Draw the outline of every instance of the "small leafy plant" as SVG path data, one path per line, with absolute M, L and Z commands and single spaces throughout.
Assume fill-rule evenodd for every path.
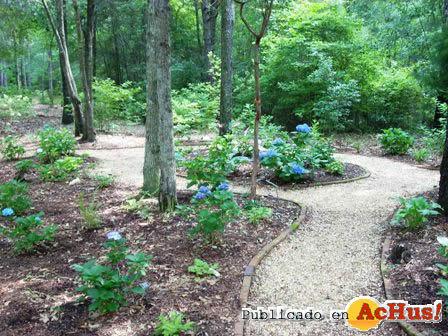
M 44 181 L 65 181 L 71 177 L 73 173 L 79 171 L 84 160 L 80 157 L 71 157 L 69 156 L 58 160 L 53 163 L 49 164 L 40 165 L 39 169 L 41 177 Z
M 425 148 L 417 148 L 412 151 L 412 156 L 416 161 L 420 163 L 425 161 L 429 158 L 430 154 L 429 151 Z
M 272 216 L 272 210 L 271 208 L 263 207 L 253 207 L 246 213 L 248 214 L 249 222 L 256 225 Z
M 439 212 L 435 210 L 442 209 L 440 205 L 434 202 L 429 202 L 423 197 L 415 197 L 410 199 L 406 199 L 401 196 L 398 200 L 402 206 L 395 214 L 391 224 L 400 224 L 403 220 L 407 228 L 414 230 L 422 228 L 424 223 L 428 221 L 427 216 L 431 215 L 435 215 L 439 213 Z
M 194 259 L 194 264 L 189 266 L 188 268 L 188 272 L 196 274 L 198 276 L 194 279 L 197 281 L 201 281 L 204 276 L 212 275 L 218 277 L 220 276 L 220 273 L 216 270 L 218 270 L 219 266 L 218 264 L 210 264 L 200 259 Z
M 155 335 L 168 336 L 176 336 L 180 335 L 180 333 L 189 331 L 193 331 L 195 326 L 194 323 L 188 320 L 184 323 L 184 316 L 181 312 L 171 311 L 168 315 L 160 314 L 159 318 L 159 322 L 155 330 Z
M 31 171 L 32 168 L 33 170 L 34 165 L 33 161 L 29 159 L 28 159 L 18 162 L 15 166 L 18 173 L 25 174 Z
M 115 177 L 112 175 L 97 175 L 95 178 L 97 185 L 99 189 L 104 189 L 108 188 L 113 185 L 114 185 L 115 181 Z
M 149 267 L 152 256 L 139 252 L 135 254 L 127 254 L 126 241 L 119 232 L 108 232 L 108 239 L 104 246 L 109 250 L 105 256 L 105 264 L 101 264 L 95 259 L 89 261 L 81 265 L 77 264 L 73 265 L 74 270 L 80 274 L 81 284 L 76 290 L 84 293 L 80 300 L 93 299 L 89 306 L 89 311 L 98 311 L 101 313 L 108 313 L 117 311 L 121 307 L 127 305 L 127 293 L 144 294 L 148 284 L 146 283 L 136 284 L 146 273 L 145 269 Z
M 79 196 L 78 204 L 80 211 L 82 219 L 82 224 L 85 230 L 93 230 L 101 228 L 102 222 L 102 218 L 97 212 L 99 208 L 99 204 L 96 201 L 94 196 L 91 202 L 87 203 L 84 197 L 84 193 L 82 191 Z
M 138 200 L 134 198 L 130 198 L 132 199 L 129 199 L 120 207 L 128 212 L 136 212 L 144 208 L 145 205 L 143 199 L 140 199 Z
M 443 264 L 436 264 L 442 271 L 442 275 L 445 276 L 439 279 L 439 280 L 441 287 L 437 294 L 440 295 L 448 296 L 448 280 L 444 277 L 448 276 L 448 266 Z M 437 239 L 440 245 L 439 252 L 442 257 L 448 258 L 448 238 L 446 237 L 437 237 Z
M 24 182 L 20 182 L 16 180 L 11 181 L 0 185 L 0 208 L 12 208 L 16 215 L 20 215 L 22 214 L 31 207 L 31 201 L 27 194 L 28 192 L 28 185 Z
M 51 127 L 47 127 L 42 130 L 37 134 L 40 140 L 40 147 L 37 151 L 37 155 L 40 160 L 45 163 L 52 163 L 64 156 L 73 155 L 76 143 L 75 137 L 66 129 L 57 130 L 57 129 Z
M 1 140 L 0 143 L 0 152 L 5 159 L 8 160 L 17 160 L 21 158 L 25 153 L 25 148 L 19 144 L 17 138 L 12 136 L 8 136 Z
M 43 214 L 42 212 L 35 215 L 31 215 L 26 217 L 17 217 L 13 223 L 8 223 L 7 227 L 0 228 L 0 234 L 4 235 L 12 240 L 14 244 L 14 250 L 18 253 L 28 252 L 33 250 L 36 246 L 40 246 L 46 243 L 53 241 L 58 228 L 56 225 L 49 225 L 45 226 L 41 218 Z
M 345 170 L 345 167 L 343 162 L 335 160 L 336 161 L 333 161 L 326 166 L 327 171 L 331 174 L 336 175 L 343 175 Z
M 390 128 L 383 130 L 383 134 L 379 135 L 379 139 L 381 146 L 388 154 L 397 155 L 401 155 L 406 154 L 413 145 L 415 141 L 413 137 L 412 137 L 406 132 L 399 128 Z

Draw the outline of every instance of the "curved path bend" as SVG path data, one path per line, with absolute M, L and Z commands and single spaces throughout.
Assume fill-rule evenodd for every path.
M 283 306 L 288 308 L 305 309 L 310 307 L 328 314 L 333 309 L 344 309 L 347 303 L 356 296 L 366 295 L 374 297 L 380 302 L 385 299 L 380 270 L 381 247 L 387 224 L 385 220 L 397 204 L 395 197 L 411 195 L 429 190 L 438 185 L 439 172 L 422 169 L 408 164 L 377 157 L 368 157 L 350 154 L 337 154 L 338 159 L 365 167 L 371 172 L 371 177 L 351 183 L 324 186 L 291 191 L 278 191 L 267 188 L 258 189 L 260 194 L 270 194 L 308 205 L 308 215 L 297 231 L 272 251 L 261 263 L 257 269 L 251 289 L 249 304 L 253 307 Z M 401 331 L 395 323 L 384 324 L 377 330 L 362 333 L 348 328 L 344 322 L 331 322 L 327 320 L 318 322 L 250 321 L 246 326 L 245 336 L 322 336 L 345 335 L 402 335 Z M 90 151 L 91 156 L 100 159 L 99 170 L 117 175 L 119 182 L 138 186 L 142 185 L 143 148 L 134 149 L 103 151 Z M 185 179 L 178 178 L 179 188 L 185 187 Z M 240 187 L 234 191 L 243 191 Z

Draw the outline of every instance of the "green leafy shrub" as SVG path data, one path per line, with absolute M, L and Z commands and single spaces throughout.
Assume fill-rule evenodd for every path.
M 105 189 L 110 187 L 115 184 L 115 177 L 112 175 L 97 175 L 95 178 L 97 185 L 99 189 Z
M 138 200 L 134 198 L 133 198 L 126 200 L 126 202 L 120 207 L 128 212 L 136 212 L 144 208 L 145 205 L 143 199 L 140 199 Z
M 235 220 L 240 212 L 238 205 L 233 199 L 233 193 L 228 190 L 228 184 L 220 184 L 216 190 L 212 191 L 204 186 L 200 187 L 198 192 L 193 196 L 192 203 L 196 217 L 197 224 L 189 233 L 193 236 L 200 234 L 204 237 L 207 242 L 214 242 L 219 239 L 219 234 L 225 230 L 226 225 Z
M 329 163 L 326 167 L 327 171 L 332 174 L 335 175 L 343 175 L 345 170 L 345 167 L 343 162 L 335 160 L 335 161 Z
M 64 181 L 71 177 L 75 172 L 79 171 L 83 163 L 83 159 L 79 157 L 71 157 L 69 156 L 58 160 L 53 163 L 41 165 L 37 168 L 39 169 L 41 178 L 45 181 Z
M 168 336 L 177 336 L 181 333 L 194 330 L 194 323 L 190 321 L 183 322 L 184 320 L 184 316 L 181 312 L 171 311 L 168 315 L 160 314 L 159 318 L 159 322 L 155 330 L 155 335 Z
M 126 240 L 122 238 L 118 232 L 109 232 L 107 241 L 104 246 L 109 250 L 105 256 L 105 264 L 100 264 L 95 258 L 81 265 L 77 264 L 73 265 L 74 270 L 79 273 L 81 284 L 76 290 L 83 293 L 81 301 L 91 297 L 92 301 L 89 305 L 89 311 L 98 311 L 102 313 L 116 312 L 121 306 L 127 305 L 127 296 L 129 292 L 137 294 L 145 294 L 145 289 L 149 286 L 146 282 L 138 285 L 135 283 L 140 281 L 146 273 L 145 269 L 149 266 L 152 257 L 143 253 L 139 252 L 135 254 L 127 254 Z
M 439 280 L 441 287 L 437 294 L 440 295 L 448 296 L 448 280 L 444 277 L 448 276 L 448 266 L 443 264 L 438 263 L 440 264 L 436 264 L 442 271 L 442 275 L 445 276 L 439 279 Z M 448 258 L 448 238 L 446 237 L 437 237 L 437 239 L 440 245 L 439 252 L 442 257 Z
M 194 259 L 194 264 L 189 266 L 188 268 L 188 272 L 195 274 L 198 276 L 194 279 L 197 281 L 201 281 L 204 276 L 212 275 L 218 277 L 221 275 L 218 271 L 219 265 L 217 264 L 210 264 L 200 259 Z
M 399 155 L 406 154 L 413 145 L 415 141 L 408 133 L 398 128 L 383 129 L 383 134 L 379 135 L 379 140 L 382 148 L 389 154 L 395 155 Z
M 439 213 L 439 212 L 435 210 L 442 208 L 439 204 L 433 202 L 429 202 L 423 197 L 415 197 L 410 199 L 406 199 L 401 197 L 398 199 L 402 207 L 396 212 L 392 221 L 390 222 L 393 224 L 400 224 L 403 220 L 407 228 L 414 230 L 422 228 L 424 223 L 428 221 L 427 216 L 431 215 L 435 215 Z
M 58 228 L 56 225 L 49 225 L 45 226 L 41 218 L 44 214 L 41 212 L 39 214 L 16 218 L 13 223 L 9 223 L 4 227 L 0 229 L 0 233 L 6 237 L 10 238 L 14 244 L 14 250 L 18 253 L 28 252 L 33 250 L 36 246 L 40 246 L 46 243 L 53 241 Z
M 32 105 L 32 101 L 30 97 L 19 95 L 10 96 L 3 94 L 2 96 L 0 93 L 0 119 L 12 118 L 16 119 L 19 118 L 23 118 L 32 115 L 33 111 Z
M 79 196 L 78 203 L 82 219 L 82 224 L 85 230 L 93 230 L 101 228 L 102 223 L 102 219 L 98 212 L 100 205 L 96 201 L 94 196 L 91 202 L 87 203 L 84 196 L 82 191 Z
M 247 215 L 248 213 L 249 222 L 256 225 L 264 220 L 269 219 L 272 215 L 272 210 L 271 208 L 263 207 L 251 207 L 249 211 L 248 209 Z
M 40 147 L 37 151 L 37 155 L 40 160 L 45 163 L 52 163 L 61 158 L 62 156 L 73 155 L 76 143 L 77 143 L 75 137 L 66 129 L 57 130 L 54 128 L 48 127 L 38 132 L 38 136 L 40 140 Z
M 0 185 L 0 208 L 12 208 L 16 215 L 20 215 L 22 214 L 31 207 L 31 201 L 27 194 L 28 192 L 28 186 L 25 182 L 21 182 L 14 180 Z
M 17 138 L 12 136 L 6 136 L 0 143 L 0 152 L 5 159 L 10 160 L 16 160 L 21 158 L 25 153 L 25 148 L 19 144 Z
M 22 174 L 25 174 L 31 171 L 31 168 L 32 170 L 34 166 L 34 162 L 30 159 L 26 159 L 19 162 L 15 165 L 17 171 Z
M 95 119 L 96 127 L 101 130 L 104 130 L 108 128 L 112 122 L 118 120 L 132 122 L 141 122 L 146 116 L 146 103 L 136 99 L 137 95 L 141 92 L 141 88 L 137 87 L 132 87 L 132 83 L 128 81 L 120 85 L 115 84 L 114 80 L 108 79 L 96 80 L 93 84 L 95 107 Z
M 417 148 L 412 151 L 412 156 L 416 161 L 420 163 L 426 161 L 429 157 L 430 153 L 429 152 L 426 148 Z

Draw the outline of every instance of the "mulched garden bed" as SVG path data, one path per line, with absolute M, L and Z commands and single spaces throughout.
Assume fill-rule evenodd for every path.
M 409 231 L 395 227 L 391 231 L 391 239 L 390 248 L 387 253 L 390 271 L 388 277 L 392 286 L 392 293 L 393 299 L 401 299 L 406 300 L 411 304 L 417 305 L 432 304 L 436 300 L 442 300 L 446 305 L 446 298 L 435 294 L 440 288 L 439 279 L 441 276 L 441 272 L 439 268 L 434 265 L 438 263 L 446 264 L 446 260 L 440 256 L 438 250 L 440 246 L 437 241 L 437 236 L 448 236 L 448 218 L 441 216 L 433 216 L 425 226 L 425 229 L 418 231 Z M 448 324 L 446 320 L 448 317 L 445 312 L 442 322 L 437 324 L 429 323 L 411 323 L 415 328 L 426 335 L 448 335 Z M 424 196 L 433 201 L 437 201 L 437 191 L 435 190 L 425 194 Z
M 41 182 L 35 174 L 27 174 L 34 212 L 43 211 L 46 215 L 42 218 L 46 224 L 60 224 L 55 246 L 27 255 L 15 255 L 9 242 L 0 238 L 0 336 L 26 335 L 41 336 L 92 335 L 151 335 L 160 313 L 175 310 L 184 312 L 187 318 L 198 323 L 198 335 L 232 335 L 235 319 L 239 312 L 239 294 L 244 267 L 262 247 L 273 239 L 299 216 L 300 208 L 294 203 L 271 198 L 261 198 L 263 205 L 272 208 L 273 214 L 270 220 L 257 226 L 251 224 L 244 218 L 239 218 L 238 222 L 228 226 L 218 246 L 203 245 L 199 239 L 189 239 L 187 232 L 194 224 L 176 215 L 162 216 L 156 212 L 156 203 L 150 203 L 151 219 L 145 220 L 135 213 L 126 212 L 121 207 L 126 198 L 137 193 L 136 189 L 119 185 L 97 192 L 96 199 L 102 205 L 103 229 L 87 232 L 82 229 L 77 200 L 81 191 L 92 194 L 95 189 L 95 182 L 86 176 L 77 184 Z M 152 265 L 146 277 L 141 280 L 151 282 L 150 290 L 142 297 L 134 296 L 129 308 L 122 308 L 117 314 L 92 318 L 87 311 L 87 303 L 77 303 L 77 274 L 70 266 L 76 263 L 83 263 L 89 259 L 104 255 L 105 233 L 119 230 L 127 240 L 132 252 L 141 251 L 153 255 Z M 192 264 L 195 258 L 200 258 L 210 263 L 219 263 L 221 277 L 195 282 L 193 274 L 187 273 L 187 267 Z M 10 180 L 15 174 L 14 163 L 1 161 L 0 184 Z M 187 204 L 192 194 L 187 192 L 179 192 L 180 204 Z M 236 199 L 241 205 L 245 200 L 239 195 Z

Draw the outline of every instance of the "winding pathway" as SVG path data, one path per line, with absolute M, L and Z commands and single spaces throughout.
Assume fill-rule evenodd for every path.
M 305 221 L 294 234 L 271 252 L 257 269 L 248 304 L 254 307 L 284 306 L 289 308 L 304 309 L 310 307 L 328 314 L 333 309 L 344 309 L 347 303 L 356 296 L 365 295 L 374 297 L 380 302 L 385 300 L 380 271 L 380 250 L 387 224 L 385 220 L 396 205 L 394 197 L 411 195 L 429 190 L 438 184 L 439 173 L 383 158 L 362 156 L 349 154 L 337 154 L 338 159 L 363 166 L 372 173 L 370 178 L 347 184 L 338 184 L 292 191 L 278 191 L 279 197 L 299 202 L 309 207 L 309 212 Z M 321 336 L 371 334 L 388 336 L 393 335 L 402 335 L 401 330 L 393 323 L 383 324 L 378 330 L 362 333 L 349 329 L 344 322 L 296 322 L 274 321 L 263 322 L 251 321 L 246 328 L 246 336 Z M 117 175 L 119 182 L 138 186 L 142 185 L 143 148 L 87 151 L 94 157 L 100 160 L 99 170 Z M 277 195 L 277 191 L 269 188 L 261 188 L 258 193 Z M 185 188 L 185 179 L 178 178 L 179 188 Z M 234 191 L 243 191 L 240 187 Z

